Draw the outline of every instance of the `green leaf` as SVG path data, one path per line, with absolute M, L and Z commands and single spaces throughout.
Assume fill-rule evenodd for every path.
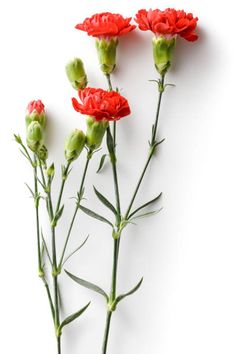
M 126 297 L 131 295 L 137 291 L 141 285 L 143 281 L 143 277 L 142 277 L 138 284 L 132 289 L 128 292 L 124 294 L 120 295 L 116 298 L 115 303 L 117 304 L 123 299 Z
M 96 195 L 101 202 L 113 212 L 116 217 L 117 213 L 117 212 L 115 208 L 108 200 L 105 196 L 103 196 L 94 186 L 94 190 Z
M 53 265 L 53 263 L 50 255 L 49 252 L 46 242 L 44 238 L 42 230 L 41 231 L 41 236 L 42 240 L 45 250 L 46 253 L 48 258 L 51 265 L 52 267 Z
M 90 302 L 81 309 L 73 314 L 69 316 L 65 319 L 62 322 L 59 327 L 57 331 L 57 334 L 60 336 L 62 332 L 63 327 L 64 327 L 76 319 L 80 316 L 81 316 L 83 312 L 87 309 L 90 304 Z
M 73 255 L 84 246 L 87 241 L 89 237 L 89 234 L 84 241 L 71 253 L 66 257 L 62 265 L 63 267 L 64 265 L 71 256 Z
M 152 211 L 142 214 L 138 215 L 130 219 L 130 221 L 146 217 L 155 215 L 155 214 L 159 213 L 162 209 L 163 208 L 158 209 L 160 210 Z
M 91 210 L 86 208 L 81 205 L 78 207 L 85 213 L 91 217 L 92 217 L 103 222 L 109 224 L 113 229 L 113 224 L 108 220 L 102 216 L 96 213 Z
M 65 270 L 66 274 L 77 283 L 84 287 L 85 287 L 98 293 L 105 297 L 108 302 L 109 298 L 105 291 L 103 289 L 96 285 L 92 283 L 77 277 L 74 275 Z
M 160 196 L 161 198 L 162 193 L 161 192 L 158 196 L 148 202 L 144 204 L 138 208 L 133 212 L 129 215 L 128 219 L 132 217 L 134 215 L 139 211 L 144 208 L 147 207 L 147 206 L 152 204 L 159 200 Z
M 28 189 L 29 189 L 30 193 L 34 199 L 35 195 L 33 191 L 26 182 L 25 184 Z
M 52 225 L 55 227 L 56 226 L 58 221 L 61 217 L 64 209 L 64 204 L 56 213 L 52 221 Z
M 105 154 L 103 155 L 102 155 L 99 165 L 98 169 L 97 169 L 96 173 L 99 173 L 101 170 L 105 162 L 106 156 L 108 155 Z

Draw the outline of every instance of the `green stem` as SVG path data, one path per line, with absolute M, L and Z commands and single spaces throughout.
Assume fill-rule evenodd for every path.
M 57 348 L 58 354 L 61 354 L 61 337 L 59 337 L 61 336 L 57 337 Z
M 67 162 L 67 164 L 63 173 L 61 186 L 58 199 L 55 213 L 57 213 L 59 211 L 62 197 L 64 189 L 65 184 L 67 177 L 69 168 L 71 163 L 69 162 Z
M 106 354 L 107 350 L 108 341 L 110 326 L 112 314 L 112 311 L 108 310 L 107 313 L 105 328 L 103 343 L 102 348 L 102 354 Z
M 107 80 L 108 86 L 109 91 L 112 91 L 114 89 L 112 88 L 111 75 L 109 74 L 105 74 Z
M 157 131 L 161 105 L 162 97 L 164 90 L 164 82 L 165 76 L 161 76 L 161 80 L 159 83 L 159 91 L 157 109 L 155 122 L 153 126 L 152 135 L 150 142 L 150 151 L 147 160 L 141 173 L 141 175 L 139 179 L 128 207 L 125 215 L 125 219 L 128 219 L 129 215 L 130 212 L 138 192 L 143 179 L 150 162 L 155 152 L 156 148 L 156 141 Z
M 42 268 L 41 252 L 40 237 L 40 232 L 39 213 L 39 200 L 38 189 L 37 170 L 37 158 L 35 154 L 34 159 L 34 191 L 35 205 L 36 221 L 36 225 L 37 243 L 38 263 L 38 268 L 39 274 L 43 271 Z
M 92 155 L 92 151 L 88 151 L 87 157 L 86 161 L 82 178 L 80 186 L 78 196 L 79 194 L 79 199 L 76 205 L 76 206 L 69 228 L 66 239 L 61 256 L 58 268 L 60 269 L 62 266 L 66 250 L 68 243 L 72 230 L 79 208 L 83 192 L 84 185 L 86 176 L 87 174 L 89 163 L 91 159 Z

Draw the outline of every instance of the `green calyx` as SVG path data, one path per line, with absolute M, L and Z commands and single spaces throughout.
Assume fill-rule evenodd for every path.
M 65 144 L 65 156 L 68 162 L 71 162 L 77 159 L 81 153 L 84 147 L 86 139 L 85 135 L 83 132 L 83 131 L 76 129 L 67 137 Z
M 153 37 L 153 53 L 155 66 L 157 70 L 160 74 L 161 76 L 165 75 L 169 68 L 170 68 L 174 49 L 175 47 L 176 41 L 176 37 L 173 37 L 169 39 L 164 37 L 164 36 Z
M 29 114 L 30 113 L 28 113 L 25 118 L 26 126 L 27 129 L 31 123 L 34 122 L 38 122 L 41 126 L 44 130 L 45 129 L 46 123 L 46 116 L 44 112 L 39 114 L 35 111 Z
M 87 85 L 87 77 L 82 60 L 78 58 L 75 58 L 75 59 L 69 62 L 66 66 L 66 68 L 65 68 L 68 79 L 70 82 L 73 88 L 77 90 L 80 89 L 84 89 Z
M 26 139 L 28 147 L 34 152 L 38 152 L 43 145 L 43 131 L 42 127 L 38 121 L 35 121 L 31 122 L 27 129 L 27 132 Z
M 110 39 L 97 39 L 96 41 L 96 45 L 98 56 L 99 61 L 101 69 L 104 74 L 111 74 L 115 68 L 116 66 L 116 50 L 118 43 L 118 39 L 116 38 L 112 38 Z
M 92 117 L 88 116 L 86 120 L 87 127 L 86 138 L 86 143 L 87 147 L 91 150 L 94 150 L 100 147 L 101 144 L 105 133 L 107 128 L 108 128 L 109 123 L 107 120 L 97 121 Z

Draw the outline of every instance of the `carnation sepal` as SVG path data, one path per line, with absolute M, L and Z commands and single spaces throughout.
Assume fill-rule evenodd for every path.
M 144 208 L 148 206 L 153 204 L 159 200 L 162 195 L 162 191 L 158 196 L 142 205 L 139 207 L 128 216 L 128 219 L 132 218 L 132 216 L 133 216 L 138 212 Z
M 115 216 L 117 216 L 117 212 L 114 206 L 109 202 L 107 198 L 103 195 L 94 187 L 93 186 L 94 190 L 94 191 L 99 200 L 109 209 L 113 212 Z
M 118 43 L 118 39 L 116 38 L 112 38 L 110 39 L 97 39 L 96 41 L 96 45 L 100 67 L 102 71 L 105 75 L 107 75 L 111 74 L 114 70 L 116 66 L 116 51 Z
M 109 225 L 114 229 L 114 225 L 108 220 L 104 217 L 85 207 L 81 205 L 78 207 L 85 213 L 91 217 L 92 217 L 98 220 L 108 224 Z
M 100 160 L 99 166 L 96 172 L 97 173 L 99 173 L 102 169 L 104 165 L 107 155 L 108 154 L 103 154 Z
M 56 330 L 56 334 L 58 338 L 59 337 L 61 336 L 63 327 L 64 327 L 82 315 L 83 312 L 87 309 L 90 304 L 90 302 L 87 304 L 81 309 L 73 314 L 69 316 L 65 319 L 62 322 Z
M 108 303 L 109 299 L 109 298 L 106 292 L 100 287 L 93 283 L 87 281 L 76 276 L 72 274 L 66 270 L 65 269 L 66 274 L 73 280 L 80 285 L 88 289 L 98 293 L 103 296 L 106 300 Z

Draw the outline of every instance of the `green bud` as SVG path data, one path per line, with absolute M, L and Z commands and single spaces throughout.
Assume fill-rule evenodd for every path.
M 83 131 L 77 129 L 71 133 L 67 138 L 65 144 L 65 156 L 68 162 L 69 161 L 70 162 L 78 158 L 84 147 L 86 139 L 85 135 L 83 132 Z
M 88 116 L 86 120 L 87 125 L 86 140 L 86 144 L 89 149 L 94 150 L 100 147 L 101 144 L 105 133 L 107 128 L 109 124 L 109 122 L 105 120 L 100 121 L 96 121 L 93 117 L 89 116 Z
M 96 41 L 96 45 L 98 56 L 99 61 L 101 69 L 104 74 L 108 74 L 112 73 L 115 68 L 116 64 L 116 50 L 118 43 L 118 39 L 116 38 L 113 38 L 109 39 L 97 39 Z
M 176 41 L 176 37 L 171 37 L 173 38 L 168 39 L 163 36 L 153 37 L 153 54 L 154 58 L 155 66 L 157 70 L 160 74 L 162 76 L 166 74 L 171 65 L 172 57 L 175 46 Z
M 48 168 L 46 172 L 48 177 L 53 177 L 55 172 L 55 167 L 53 162 L 49 168 Z
M 44 145 L 38 150 L 37 154 L 40 160 L 44 162 L 46 161 L 48 157 L 48 153 L 47 149 Z
M 28 126 L 27 130 L 27 134 L 26 139 L 28 147 L 34 152 L 36 152 L 42 147 L 43 143 L 43 133 L 41 125 L 36 121 L 34 121 Z
M 77 58 L 75 58 L 75 59 L 67 64 L 65 70 L 66 68 L 66 72 L 68 79 L 70 82 L 73 88 L 77 89 L 76 90 L 80 89 L 84 89 L 87 85 L 87 78 L 83 63 L 81 59 Z

